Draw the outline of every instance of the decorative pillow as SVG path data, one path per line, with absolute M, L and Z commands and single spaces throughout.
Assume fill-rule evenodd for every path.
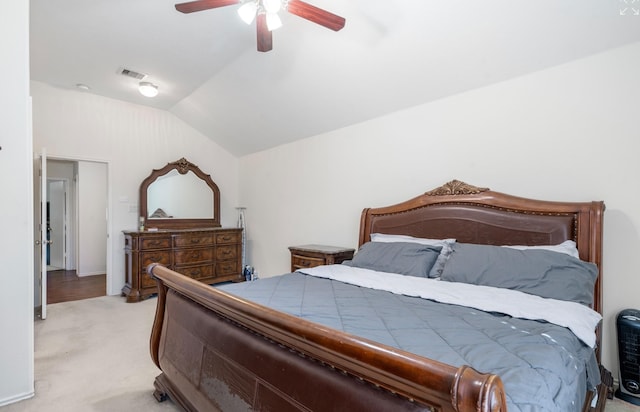
M 370 235 L 371 241 L 378 242 L 408 242 L 442 247 L 440 254 L 428 275 L 429 278 L 436 278 L 441 276 L 445 264 L 452 250 L 452 246 L 456 241 L 456 239 L 439 239 L 419 238 L 406 235 L 393 235 L 387 234 L 373 233 Z
M 512 248 L 521 250 L 536 249 L 548 250 L 567 254 L 574 257 L 579 259 L 579 252 L 576 245 L 575 241 L 567 240 L 557 245 L 544 245 L 532 246 L 510 245 L 505 245 L 504 247 Z
M 440 246 L 423 245 L 415 243 L 401 242 L 386 243 L 384 242 L 368 242 L 363 244 L 348 265 L 355 267 L 359 267 L 379 271 L 399 274 L 418 277 L 426 277 L 434 264 L 441 250 Z
M 520 250 L 496 246 L 456 243 L 441 276 L 441 280 L 513 289 L 547 298 L 576 302 L 588 305 L 593 304 L 593 290 L 597 275 L 597 265 L 582 261 L 566 254 L 542 249 L 532 249 Z

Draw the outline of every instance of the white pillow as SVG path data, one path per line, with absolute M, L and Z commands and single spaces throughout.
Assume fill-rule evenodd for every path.
M 541 245 L 535 246 L 513 245 L 515 246 L 507 245 L 503 246 L 506 247 L 520 250 L 531 249 L 540 249 L 554 251 L 560 253 L 564 253 L 579 259 L 579 252 L 576 245 L 575 241 L 567 240 L 557 245 Z
M 421 238 L 405 235 L 386 234 L 378 233 L 373 233 L 370 235 L 371 241 L 382 242 L 410 242 L 428 245 L 437 246 L 442 246 L 446 244 L 454 243 L 457 239 L 437 239 Z
M 370 240 L 376 242 L 385 242 L 389 243 L 394 242 L 409 242 L 434 246 L 441 246 L 442 248 L 439 255 L 430 271 L 428 275 L 429 278 L 439 278 L 444 268 L 444 266 L 448 258 L 452 251 L 452 246 L 456 241 L 456 239 L 435 239 L 421 238 L 405 235 L 398 235 L 375 233 L 370 234 Z

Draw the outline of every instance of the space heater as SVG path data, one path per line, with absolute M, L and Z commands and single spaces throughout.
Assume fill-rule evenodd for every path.
M 636 405 L 640 405 L 640 310 L 632 309 L 625 309 L 618 314 L 616 322 L 618 342 L 619 368 L 620 373 L 619 382 L 619 389 L 616 390 L 616 397 Z

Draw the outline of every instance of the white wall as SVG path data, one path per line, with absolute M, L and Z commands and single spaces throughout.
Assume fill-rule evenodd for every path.
M 499 191 L 526 197 L 572 201 L 604 200 L 606 204 L 604 238 L 604 364 L 617 374 L 617 351 L 615 345 L 615 314 L 625 307 L 640 307 L 640 278 L 633 258 L 640 249 L 640 192 L 636 186 L 640 174 L 638 120 L 640 109 L 640 42 L 575 62 L 403 111 L 330 133 L 243 157 L 240 166 L 241 204 L 247 207 L 248 262 L 256 267 L 262 277 L 288 272 L 290 259 L 287 246 L 314 242 L 356 248 L 360 214 L 363 207 L 375 207 L 397 203 L 436 187 L 454 178 Z
M 0 171 L 0 190 L 2 197 L 0 220 L 0 254 L 2 286 L 0 290 L 0 385 L 0 406 L 32 396 L 34 388 L 33 381 L 33 322 L 34 318 L 33 301 L 34 240 L 33 231 L 33 171 L 32 143 L 30 135 L 29 83 L 29 2 L 23 1 L 0 2 L 0 58 L 3 62 L 0 66 Z
M 221 220 L 223 225 L 235 227 L 238 186 L 238 160 L 207 138 L 168 112 L 106 98 L 84 92 L 54 88 L 38 82 L 32 82 L 33 110 L 33 145 L 36 152 L 45 147 L 50 158 L 108 162 L 108 191 L 111 220 L 108 228 L 112 258 L 106 265 L 112 277 L 108 282 L 108 294 L 119 294 L 124 282 L 123 230 L 131 230 L 137 227 L 138 188 L 140 184 L 151 172 L 183 157 L 197 165 L 218 184 L 221 194 Z
M 77 235 L 77 258 L 77 276 L 86 276 L 106 273 L 107 249 L 107 167 L 106 163 L 79 161 L 78 165 L 77 182 Z

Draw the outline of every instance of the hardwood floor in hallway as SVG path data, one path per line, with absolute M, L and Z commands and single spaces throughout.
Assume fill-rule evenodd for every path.
M 47 304 L 79 300 L 96 297 L 106 296 L 106 274 L 78 277 L 75 270 L 56 270 L 47 272 Z

